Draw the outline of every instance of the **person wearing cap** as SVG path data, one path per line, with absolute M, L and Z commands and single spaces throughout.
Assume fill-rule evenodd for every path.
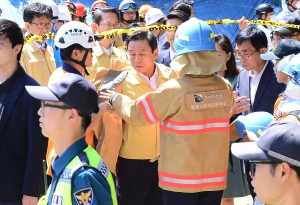
M 277 79 L 278 84 L 279 83 L 284 83 L 286 86 L 290 80 L 289 75 L 285 74 L 283 71 L 288 64 L 291 59 L 297 54 L 300 53 L 300 42 L 290 39 L 282 39 L 279 43 L 279 44 L 274 53 L 268 52 L 270 53 L 261 54 L 260 57 L 264 60 L 273 60 L 277 61 L 273 68 Z M 279 121 L 283 119 L 286 115 L 288 113 L 284 113 L 279 110 L 278 107 L 282 99 L 282 92 L 278 97 L 277 101 L 275 102 L 274 109 L 274 116 L 275 120 Z
M 298 53 L 297 55 L 293 56 L 294 57 L 290 60 L 282 71 L 282 73 L 288 76 L 287 88 L 283 94 L 282 100 L 280 102 L 278 106 L 278 110 L 280 110 L 283 114 L 284 112 L 283 117 L 285 117 L 281 120 L 285 121 L 300 122 L 300 105 L 299 101 L 300 97 L 299 95 L 300 85 L 299 86 L 300 77 L 299 72 L 300 74 L 300 63 L 299 58 L 300 54 Z
M 158 163 L 157 159 L 160 152 L 160 144 L 159 123 L 154 123 L 151 125 L 146 125 L 137 127 L 129 122 L 125 121 L 115 112 L 105 112 L 99 125 L 96 134 L 101 139 L 98 143 L 100 148 L 100 156 L 105 156 L 106 161 L 111 171 L 117 174 L 117 191 L 120 205 L 143 204 L 163 204 L 162 199 L 162 191 L 158 186 L 158 175 L 157 171 Z M 158 55 L 157 42 L 155 36 L 149 31 L 137 31 L 126 38 L 126 46 L 130 60 L 128 66 L 118 69 L 115 65 L 105 72 L 102 70 L 102 78 L 100 82 L 99 91 L 113 90 L 123 94 L 134 100 L 147 93 L 155 91 L 158 87 L 170 79 L 173 78 L 174 74 L 171 69 L 161 64 L 154 63 Z M 119 63 L 120 60 L 115 59 Z
M 277 122 L 270 124 L 258 142 L 254 142 L 234 143 L 231 148 L 231 152 L 240 159 L 250 161 L 250 174 L 252 178 L 252 185 L 254 186 L 258 201 L 265 204 L 272 204 L 277 205 L 284 204 L 295 205 L 299 204 L 300 198 L 299 194 L 300 188 L 300 139 L 299 132 L 300 126 L 298 123 L 288 122 Z
M 157 8 L 150 8 L 146 14 L 145 17 L 145 26 L 149 26 L 160 25 L 165 24 L 163 23 L 165 20 L 165 16 L 161 10 Z M 158 49 L 160 52 L 163 45 L 164 45 L 167 40 L 166 35 L 166 33 L 162 30 L 153 30 L 152 32 L 157 39 L 158 45 Z
M 93 19 L 94 12 L 98 9 L 105 6 L 109 6 L 106 1 L 102 0 L 96 0 L 96 2 L 95 0 L 91 6 L 90 11 L 92 13 L 92 17 Z
M 256 15 L 258 20 L 275 21 L 276 19 L 274 15 L 274 6 L 268 3 L 262 3 L 255 8 L 256 12 Z M 266 35 L 267 36 L 268 44 L 268 49 L 269 51 L 273 51 L 275 49 L 273 43 L 272 44 L 271 34 L 274 30 L 271 26 L 261 25 L 257 25 L 257 28 L 261 29 Z M 242 30 L 243 30 L 251 25 L 251 24 L 244 16 L 239 20 L 238 25 L 241 31 Z
M 70 12 L 71 17 L 72 21 L 74 20 L 76 13 L 76 8 L 75 4 L 69 1 L 62 1 L 59 5 L 67 7 Z
M 51 139 L 54 143 L 57 155 L 51 166 L 53 173 L 53 177 L 52 182 L 46 194 L 39 201 L 39 205 L 52 203 L 65 205 L 76 204 L 106 204 L 117 205 L 114 183 L 111 174 L 102 159 L 94 149 L 87 145 L 84 138 L 85 132 L 91 121 L 92 116 L 99 112 L 97 92 L 92 84 L 82 76 L 75 74 L 67 73 L 50 86 L 25 86 L 28 93 L 33 97 L 41 101 L 41 106 L 38 112 L 41 130 L 43 135 Z
M 59 30 L 62 25 L 68 22 L 72 21 L 70 12 L 67 7 L 59 5 L 58 4 L 59 14 L 57 23 L 55 23 L 53 27 L 53 31 L 52 32 L 56 34 L 58 30 Z M 54 52 L 54 56 L 56 64 L 56 68 L 60 68 L 61 67 L 63 62 L 60 55 L 60 49 L 54 45 L 54 39 L 50 39 L 48 40 L 52 43 L 48 43 L 52 46 Z
M 234 104 L 232 87 L 229 82 L 215 73 L 221 70 L 225 70 L 225 66 L 216 53 L 213 31 L 206 22 L 193 17 L 179 26 L 175 34 L 174 46 L 177 57 L 171 62 L 171 68 L 184 74 L 179 78 L 170 80 L 163 84 L 155 91 L 144 95 L 134 100 L 124 95 L 112 92 L 106 93 L 101 91 L 100 98 L 108 100 L 112 107 L 126 122 L 136 126 L 144 126 L 160 122 L 160 153 L 158 170 L 159 180 L 159 185 L 163 190 L 163 197 L 164 205 L 194 205 L 201 204 L 220 205 L 223 191 L 226 187 L 229 146 L 229 127 L 230 111 Z
M 298 0 L 282 0 L 282 10 L 276 17 L 276 21 L 282 21 L 286 15 L 291 16 L 298 18 L 300 18 L 299 7 L 300 9 L 300 1 Z
M 185 0 L 178 0 L 174 2 L 170 8 L 169 12 L 176 10 L 178 10 L 185 13 L 190 18 L 194 17 L 195 13 L 193 7 L 193 1 Z
M 93 34 L 91 30 L 86 24 L 79 22 L 75 21 L 71 21 L 63 25 L 57 33 L 55 40 L 55 46 L 60 49 L 60 55 L 63 61 L 62 66 L 54 71 L 50 77 L 48 84 L 49 86 L 55 82 L 65 74 L 67 73 L 71 73 L 83 76 L 88 74 L 86 67 L 92 65 L 92 47 L 96 46 Z M 56 153 L 53 142 L 49 139 L 47 152 L 46 156 L 48 168 L 46 173 L 50 176 L 52 176 L 51 168 L 51 164 L 57 153 Z M 92 129 L 87 129 L 90 131 L 86 133 L 86 140 L 88 144 L 92 147 L 94 147 L 94 134 Z M 92 123 L 91 123 L 90 127 L 93 127 Z M 95 118 L 92 122 L 95 123 Z
M 104 39 L 96 41 L 96 45 L 93 49 L 93 61 L 92 66 L 87 68 L 90 74 L 88 77 L 89 80 L 94 80 L 95 83 L 98 79 L 94 77 L 96 77 L 97 70 L 100 69 L 99 72 L 101 72 L 101 70 L 110 68 L 111 65 L 110 60 L 113 58 L 127 59 L 126 53 L 122 50 L 114 46 L 114 42 L 117 37 L 114 38 Z M 102 32 L 110 31 L 111 30 L 120 28 L 119 15 L 118 9 L 108 6 L 97 9 L 94 13 L 93 22 L 91 26 L 96 35 Z
M 26 72 L 28 74 L 36 80 L 37 80 L 40 85 L 47 85 L 50 75 L 56 70 L 56 66 L 52 47 L 47 45 L 47 43 L 40 40 L 36 40 L 25 44 L 24 45 L 22 52 L 20 63 Z M 25 9 L 23 13 L 23 18 L 27 32 L 33 34 L 37 36 L 44 36 L 45 34 L 50 32 L 53 25 L 51 21 L 52 17 L 52 9 L 51 7 L 41 3 L 36 2 L 28 5 Z
M 0 161 L 1 165 L 0 174 L 0 205 L 6 204 L 20 205 L 24 204 L 31 205 L 37 205 L 38 197 L 44 192 L 41 188 L 43 183 L 42 176 L 43 170 L 42 160 L 44 160 L 47 147 L 47 141 L 40 131 L 38 124 L 39 122 L 37 112 L 40 106 L 40 102 L 31 97 L 25 90 L 26 85 L 38 86 L 39 84 L 31 77 L 27 74 L 19 63 L 21 57 L 22 49 L 24 42 L 23 33 L 16 23 L 10 20 L 0 19 L 0 111 Z
M 151 5 L 149 4 L 145 4 L 141 6 L 138 11 L 139 15 L 140 22 L 142 25 L 143 27 L 145 24 L 145 15 L 150 8 L 155 8 Z
M 274 49 L 276 49 L 281 39 L 293 39 L 299 41 L 300 41 L 300 29 L 296 29 L 283 27 L 276 27 L 272 33 L 271 34 L 271 38 L 272 42 L 274 45 Z M 300 25 L 300 19 L 292 16 L 286 16 L 284 20 L 285 23 L 287 24 L 291 24 Z
M 167 49 L 160 52 L 156 61 L 157 63 L 161 63 L 168 67 L 170 67 L 170 65 L 171 61 L 175 58 L 174 41 L 175 35 L 175 31 L 166 31 L 166 34 L 167 40 L 170 44 L 170 48 Z M 178 26 L 189 19 L 189 17 L 184 13 L 177 10 L 176 10 L 169 13 L 166 18 L 167 18 L 166 25 L 169 26 Z
M 80 2 L 76 2 L 75 4 L 76 8 L 76 12 L 75 16 L 73 20 L 76 21 L 83 22 L 81 23 L 86 23 L 87 10 L 85 6 L 81 3 Z
M 121 23 L 121 28 L 124 29 L 130 24 L 135 22 L 139 22 L 139 18 L 138 7 L 136 3 L 132 0 L 124 0 L 120 3 L 119 8 Z

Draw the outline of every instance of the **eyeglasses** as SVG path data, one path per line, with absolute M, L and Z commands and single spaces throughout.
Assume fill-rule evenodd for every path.
M 42 23 L 38 23 L 30 22 L 30 24 L 34 24 L 37 25 L 37 28 L 41 29 L 45 28 L 50 29 L 48 28 L 52 28 L 53 24 L 54 23 L 46 23 L 48 24 Z
M 256 168 L 256 164 L 279 164 L 283 162 L 280 161 L 250 161 L 250 176 L 253 177 L 255 176 Z
M 44 112 L 43 114 L 44 110 L 44 107 L 50 107 L 60 109 L 66 110 L 67 109 L 73 109 L 72 107 L 64 105 L 56 105 L 45 103 L 45 101 L 41 101 L 41 111 L 43 116 Z
M 120 27 L 120 23 L 113 23 L 115 24 L 107 23 L 99 23 L 99 25 L 104 25 L 102 26 L 110 27 L 119 28 Z
M 12 42 L 4 42 L 0 41 L 0 50 L 4 44 L 8 44 Z
M 235 57 L 240 59 L 241 58 L 246 59 L 253 55 L 256 51 L 257 53 L 256 49 L 253 53 L 249 54 L 242 54 L 235 52 L 234 53 Z

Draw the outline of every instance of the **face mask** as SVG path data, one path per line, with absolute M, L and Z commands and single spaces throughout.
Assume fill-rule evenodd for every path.
M 296 10 L 292 12 L 294 17 L 295 17 L 299 18 L 300 16 L 300 10 L 298 9 L 296 9 Z
M 299 9 L 300 9 L 300 2 L 299 0 L 296 4 L 296 8 Z

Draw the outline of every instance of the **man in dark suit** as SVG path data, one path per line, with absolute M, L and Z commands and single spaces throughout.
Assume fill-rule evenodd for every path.
M 175 56 L 174 45 L 175 31 L 166 31 L 167 40 L 170 44 L 170 46 L 167 50 L 159 51 L 159 53 L 158 57 L 156 61 L 158 63 L 164 64 L 165 66 L 170 67 L 170 64 L 172 60 Z M 189 19 L 189 17 L 184 13 L 178 10 L 174 10 L 176 11 L 171 11 L 167 16 L 166 26 L 178 26 Z
M 25 73 L 24 69 L 20 66 L 19 62 L 21 55 L 24 42 L 22 31 L 17 24 L 11 21 L 2 19 L 0 22 L 0 110 L 0 162 L 1 166 L 0 171 L 0 205 L 36 205 L 42 189 L 42 174 L 43 170 L 42 161 L 45 157 L 47 145 L 47 140 L 42 134 L 39 125 L 39 117 L 37 113 L 40 107 L 40 102 L 31 97 L 27 92 L 25 88 L 26 85 L 39 85 L 35 80 Z
M 268 42 L 265 33 L 260 29 L 253 27 L 249 27 L 240 32 L 235 39 L 236 45 L 236 51 L 235 56 L 240 60 L 244 70 L 239 75 L 236 90 L 237 94 L 236 103 L 233 112 L 235 114 L 239 114 L 246 115 L 252 112 L 263 111 L 273 114 L 274 108 L 274 104 L 277 99 L 279 94 L 285 89 L 285 85 L 278 83 L 273 70 L 274 64 L 270 61 L 261 60 L 260 55 L 267 51 Z M 253 187 L 251 185 L 251 179 L 248 174 L 249 172 L 247 169 L 250 166 L 246 166 L 246 173 L 251 194 L 254 197 Z

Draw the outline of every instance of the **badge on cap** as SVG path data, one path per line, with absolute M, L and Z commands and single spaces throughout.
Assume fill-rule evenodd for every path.
M 75 198 L 78 204 L 81 205 L 91 205 L 93 202 L 93 191 L 91 187 L 83 189 L 82 189 L 75 192 L 74 193 Z

